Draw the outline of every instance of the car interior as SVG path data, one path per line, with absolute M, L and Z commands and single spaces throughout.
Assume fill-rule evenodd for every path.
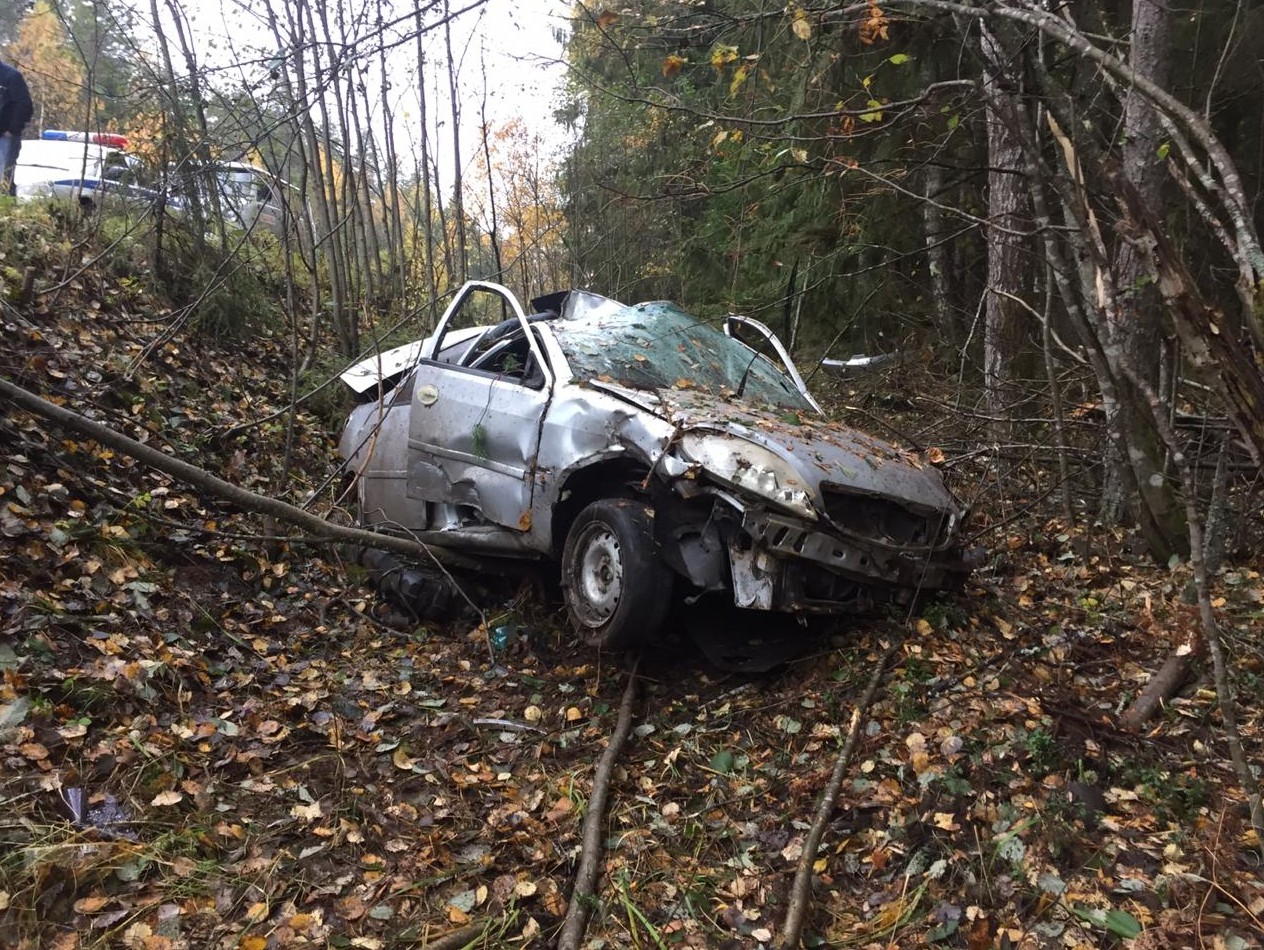
M 538 389 L 545 383 L 545 377 L 534 356 L 520 322 L 515 317 L 496 324 L 470 341 L 464 341 L 452 347 L 442 347 L 437 359 L 466 368 L 518 381 L 527 386 Z M 554 311 L 527 315 L 528 323 L 558 318 Z

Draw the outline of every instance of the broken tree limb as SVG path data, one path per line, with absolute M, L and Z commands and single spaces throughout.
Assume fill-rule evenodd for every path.
M 615 728 L 608 745 L 601 757 L 595 771 L 592 790 L 584 817 L 580 861 L 556 950 L 578 950 L 583 939 L 592 898 L 595 893 L 602 851 L 602 833 L 611 777 L 623 746 L 631 730 L 633 718 L 633 710 L 638 684 L 637 674 L 639 660 L 630 673 L 621 703 Z
M 814 864 L 818 850 L 833 811 L 843 779 L 854 755 L 863 721 L 877 691 L 888 663 L 900 644 L 898 640 L 887 647 L 875 666 L 865 689 L 853 710 L 846 740 L 836 759 L 832 773 L 822 793 L 800 856 L 790 894 L 790 899 L 777 946 L 778 950 L 794 950 L 800 946 L 801 935 L 809 907 Z
M 1195 661 L 1201 652 L 1202 639 L 1192 635 L 1170 655 L 1158 672 L 1154 675 L 1121 717 L 1120 722 L 1121 727 L 1132 732 L 1139 732 L 1158 710 L 1182 688 L 1192 672 Z
M 482 922 L 468 925 L 432 940 L 426 940 L 421 943 L 422 950 L 460 950 L 482 936 L 488 928 L 488 922 Z
M 4 378 L 0 378 L 0 396 L 33 413 L 137 460 L 148 466 L 227 501 L 244 510 L 269 516 L 301 528 L 326 541 L 340 541 L 435 560 L 435 556 L 429 547 L 414 540 L 333 524 L 312 513 L 276 499 L 264 496 L 232 484 L 200 468 L 122 434 L 111 428 L 44 399 Z

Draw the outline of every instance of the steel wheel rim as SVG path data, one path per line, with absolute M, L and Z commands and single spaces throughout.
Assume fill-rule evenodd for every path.
M 608 623 L 618 607 L 622 596 L 624 571 L 620 544 L 617 535 L 606 524 L 592 523 L 584 528 L 576 544 L 577 555 L 572 570 L 572 584 L 575 595 L 573 606 L 576 615 L 589 628 L 598 628 Z

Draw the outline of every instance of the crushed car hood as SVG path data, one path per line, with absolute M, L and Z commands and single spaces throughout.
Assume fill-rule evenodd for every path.
M 682 431 L 720 431 L 761 445 L 788 459 L 819 498 L 825 484 L 869 495 L 900 499 L 903 503 L 940 511 L 955 511 L 960 508 L 938 471 L 912 453 L 853 428 L 816 417 L 810 409 L 796 410 L 758 407 L 685 389 L 652 392 L 627 388 L 616 384 L 589 382 L 591 386 L 614 394 L 669 422 Z

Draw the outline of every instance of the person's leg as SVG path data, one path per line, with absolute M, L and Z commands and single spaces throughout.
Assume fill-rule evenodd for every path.
M 14 173 L 20 145 L 20 139 L 8 133 L 0 135 L 0 194 L 6 194 L 12 196 L 16 194 L 15 188 Z
M 9 156 L 8 156 L 10 172 L 9 175 L 9 195 L 16 198 L 16 166 L 21 149 L 22 143 L 20 135 L 11 137 Z

